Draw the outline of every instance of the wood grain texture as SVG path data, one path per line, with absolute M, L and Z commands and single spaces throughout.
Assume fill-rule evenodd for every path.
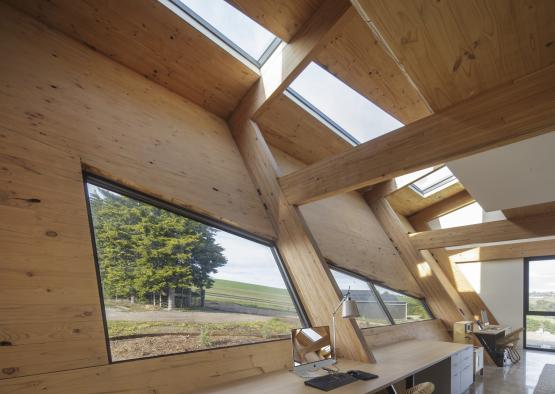
M 555 255 L 555 240 L 540 240 L 536 241 L 512 243 L 499 245 L 478 247 L 467 249 L 463 249 L 449 250 L 448 258 L 453 263 L 485 262 L 499 260 L 515 259 L 529 257 L 537 257 Z
M 348 150 L 352 145 L 300 106 L 287 94 L 283 94 L 272 102 L 259 118 L 257 122 L 267 142 L 303 163 L 310 164 Z
M 432 320 L 387 326 L 362 329 L 363 334 L 369 346 L 373 349 L 404 341 L 415 340 L 423 340 L 452 341 L 447 331 L 441 321 L 437 319 Z
M 122 183 L 175 204 L 193 209 L 244 229 L 271 238 L 274 233 L 225 121 L 74 41 L 49 29 L 1 2 L 0 47 L 11 62 L 0 62 L 0 83 L 2 87 L 0 141 L 0 338 L 12 345 L 0 347 L 0 392 L 44 390 L 41 382 L 48 380 L 49 391 L 59 393 L 123 391 L 127 388 L 141 392 L 157 390 L 178 393 L 216 381 L 224 382 L 285 367 L 290 358 L 289 349 L 264 345 L 168 357 L 167 361 L 132 362 L 113 373 L 112 367 L 93 371 L 85 368 L 107 364 L 108 360 L 82 177 L 83 163 Z M 78 370 L 77 375 L 64 375 L 51 381 L 47 372 Z M 38 375 L 23 383 L 10 383 L 25 375 Z M 277 358 L 265 358 L 269 352 Z
M 316 56 L 316 61 L 334 75 L 388 113 L 403 123 L 407 124 L 427 116 L 432 112 L 410 81 L 397 65 L 381 42 L 368 27 L 354 8 L 350 8 L 345 16 L 349 21 L 334 29 L 334 34 L 325 44 L 323 48 Z
M 510 220 L 528 216 L 544 214 L 550 214 L 555 212 L 555 202 L 550 202 L 522 207 L 506 209 L 502 210 L 505 217 Z
M 521 217 L 510 220 L 502 220 L 437 230 L 424 231 L 410 234 L 410 240 L 412 245 L 418 249 L 429 249 L 440 248 L 450 246 L 458 246 L 492 242 L 497 242 L 531 238 L 543 236 L 555 235 L 555 212 L 547 214 L 525 217 Z
M 298 208 L 288 204 L 277 182 L 279 168 L 257 125 L 252 120 L 238 126 L 232 126 L 232 131 L 245 162 L 265 204 L 278 236 L 276 243 L 287 270 L 290 274 L 293 284 L 306 311 L 308 319 L 313 326 L 330 325 L 332 313 L 341 299 L 341 292 L 333 280 L 327 264 L 303 217 Z M 371 353 L 368 349 L 355 319 L 337 319 L 337 352 L 342 357 L 365 362 L 374 361 Z
M 407 233 L 410 228 L 410 224 L 397 215 L 385 199 L 370 202 L 370 207 L 386 232 L 398 250 L 406 266 L 416 279 L 423 291 L 430 309 L 436 318 L 441 319 L 447 329 L 450 330 L 454 322 L 471 318 L 472 314 L 441 268 L 431 254 L 426 251 L 419 251 L 410 243 Z
M 274 238 L 274 232 L 227 126 L 223 120 L 107 58 L 15 11 L 5 4 L 1 4 L 2 23 L 0 49 L 11 61 L 0 64 L 0 78 L 3 88 L 3 99 L 0 104 L 5 126 L 33 139 L 62 150 L 78 158 L 89 167 L 112 179 L 133 188 L 267 238 Z
M 438 111 L 496 86 L 539 70 L 555 62 L 555 27 L 552 22 L 555 17 L 555 3 L 550 0 L 494 0 L 485 2 L 480 0 L 450 0 L 435 2 L 423 0 L 412 1 L 396 0 L 355 0 L 365 19 L 375 27 L 387 44 L 398 62 L 414 82 L 434 111 Z
M 96 394 L 115 393 L 148 394 L 154 393 L 165 394 L 176 394 L 195 393 L 204 387 L 221 384 L 227 384 L 234 381 L 264 374 L 270 372 L 288 368 L 291 362 L 290 341 L 284 340 L 260 344 L 163 357 L 85 368 L 26 377 L 0 380 L 0 392 L 4 393 L 31 394 L 47 392 L 59 394 Z
M 413 276 L 407 269 L 394 246 L 383 230 L 372 212 L 360 194 L 351 192 L 301 206 L 300 210 L 325 259 L 337 266 L 357 273 L 372 280 L 394 289 L 403 291 L 418 297 L 423 297 L 423 293 Z M 305 165 L 275 148 L 271 148 L 272 153 L 283 174 L 302 168 Z
M 474 198 L 465 190 L 461 190 L 455 194 L 433 204 L 408 217 L 409 221 L 414 224 L 417 223 L 427 223 L 434 219 L 448 214 L 475 202 Z
M 227 117 L 250 87 L 258 78 L 258 73 L 218 45 L 170 9 L 162 2 L 154 0 L 121 0 L 117 1 L 57 0 L 50 1 L 32 0 L 14 0 L 9 3 L 51 26 L 78 40 L 151 80 L 175 92 L 214 113 L 222 117 Z
M 495 316 L 474 288 L 467 278 L 455 263 L 451 262 L 447 250 L 442 248 L 426 251 L 431 253 L 446 276 L 449 280 L 473 315 L 473 320 L 477 320 L 481 319 L 481 311 L 484 310 L 488 313 L 491 324 L 499 324 Z M 431 229 L 426 216 L 419 217 L 417 216 L 409 218 L 410 223 L 416 231 L 425 231 Z M 435 205 L 442 205 L 442 207 L 435 207 L 434 215 L 442 216 L 442 215 L 453 211 L 461 202 L 457 200 L 450 204 L 444 204 L 440 203 Z M 439 210 L 443 207 L 443 211 Z
M 318 8 L 321 4 L 323 0 L 226 0 L 265 28 L 286 42 L 290 42 L 295 35 Z
M 347 152 L 332 157 L 280 178 L 280 183 L 289 201 L 294 204 L 301 204 L 343 192 L 354 190 L 443 162 L 466 156 L 552 131 L 555 124 L 555 65 L 519 80 L 503 85 L 384 135 L 353 148 Z
M 229 120 L 231 125 L 235 127 L 251 119 L 256 120 L 272 101 L 279 97 L 289 85 L 313 59 L 339 24 L 348 22 L 344 16 L 350 6 L 350 0 L 325 0 L 305 24 L 289 44 L 279 46 L 261 69 L 261 77 L 252 87 L 233 112 Z
M 459 181 L 449 186 L 425 197 L 420 194 L 408 186 L 395 191 L 386 197 L 394 209 L 400 214 L 404 216 L 410 216 L 442 202 L 464 190 L 464 187 Z

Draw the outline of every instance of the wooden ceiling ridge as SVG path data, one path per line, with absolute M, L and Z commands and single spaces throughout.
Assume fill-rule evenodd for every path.
M 294 204 L 303 204 L 336 194 L 358 189 L 430 166 L 522 140 L 552 131 L 555 124 L 555 64 L 531 75 L 494 88 L 392 132 L 357 146 L 348 151 L 318 162 L 280 178 L 280 183 L 288 200 Z
M 513 259 L 520 259 L 530 257 L 540 257 L 544 256 L 555 255 L 555 240 L 551 239 L 547 240 L 538 240 L 526 242 L 511 243 L 498 245 L 486 246 L 464 249 L 449 250 L 449 260 L 453 263 L 461 263 L 484 262 Z

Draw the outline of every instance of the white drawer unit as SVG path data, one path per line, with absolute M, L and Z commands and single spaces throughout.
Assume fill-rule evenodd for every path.
M 473 346 L 468 346 L 451 356 L 451 394 L 461 394 L 465 392 L 473 382 Z

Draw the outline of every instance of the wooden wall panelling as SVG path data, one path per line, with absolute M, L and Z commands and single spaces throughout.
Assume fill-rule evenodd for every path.
M 400 290 L 419 297 L 423 297 L 423 293 L 412 275 L 405 266 L 397 251 L 383 230 L 372 212 L 360 194 L 355 192 L 351 192 L 301 206 L 300 210 L 324 257 L 335 265 L 357 273 L 394 289 Z M 283 174 L 301 168 L 305 165 L 277 149 L 270 147 L 273 155 Z
M 489 316 L 489 319 L 492 324 L 497 324 L 497 320 L 494 315 L 464 275 L 456 264 L 450 261 L 448 252 L 444 249 L 434 249 L 429 251 L 433 256 L 442 270 L 450 281 L 452 285 L 458 292 L 460 296 L 473 315 L 473 320 L 481 319 L 481 311 L 486 310 Z M 408 218 L 415 231 L 425 231 L 431 229 L 425 216 Z M 445 212 L 452 211 L 454 206 L 459 204 L 459 200 L 454 200 L 452 205 L 446 205 L 441 202 L 437 205 L 443 205 Z M 441 207 L 436 207 L 435 214 L 441 216 L 439 212 Z M 433 206 L 427 209 L 435 207 Z
M 49 392 L 59 394 L 77 394 L 125 393 L 142 394 L 152 393 L 163 394 L 179 394 L 194 393 L 204 387 L 221 384 L 290 367 L 291 359 L 291 349 L 288 340 L 213 350 L 120 363 L 24 377 L 0 380 L 0 393 L 34 394 L 41 392 Z
M 376 29 L 387 44 L 398 62 L 414 82 L 435 112 L 506 82 L 537 71 L 555 62 L 555 27 L 552 22 L 555 17 L 555 2 L 548 0 L 527 1 L 515 0 L 470 1 L 452 0 L 437 2 L 393 0 L 355 0 L 354 4 L 366 21 Z
M 300 106 L 287 94 L 282 94 L 268 106 L 258 119 L 257 122 L 267 142 L 306 164 L 310 164 L 349 149 L 352 145 Z
M 350 0 L 325 0 L 318 9 L 305 24 L 289 44 L 280 46 L 262 67 L 260 79 L 252 87 L 236 108 L 229 120 L 231 124 L 237 126 L 251 119 L 255 120 L 260 116 L 270 103 L 280 96 L 289 85 L 312 60 L 317 53 L 321 50 L 322 46 L 333 33 L 334 29 L 340 24 L 348 22 L 344 15 L 350 7 Z
M 228 116 L 251 86 L 258 78 L 258 72 L 242 61 L 233 56 L 171 10 L 162 2 L 154 0 L 128 0 L 91 2 L 84 0 L 55 0 L 46 2 L 39 0 L 8 0 L 10 4 L 26 12 L 49 25 L 78 40 L 131 69 L 222 117 Z
M 227 126 L 223 120 L 103 56 L 25 16 L 2 3 L 0 9 L 2 17 L 0 50 L 11 61 L 0 63 L 0 78 L 3 88 L 4 99 L 0 101 L 0 109 L 6 126 L 34 139 L 59 148 L 78 157 L 89 166 L 95 168 L 104 175 L 138 190 L 190 209 L 267 238 L 274 238 L 274 232 Z
M 419 232 L 410 234 L 410 240 L 413 246 L 418 249 L 432 249 L 450 246 L 457 246 L 491 242 L 497 242 L 531 238 L 546 236 L 555 235 L 555 212 L 546 214 L 515 218 L 511 220 L 502 220 L 476 224 L 444 229 Z
M 412 215 L 408 218 L 411 223 L 427 223 L 432 220 L 462 208 L 475 202 L 474 198 L 465 190 L 461 190 L 461 191 L 434 204 Z
M 277 246 L 307 314 L 312 325 L 330 325 L 332 313 L 341 298 L 340 290 L 332 279 L 329 269 L 298 208 L 287 203 L 277 181 L 279 169 L 260 131 L 254 122 L 248 121 L 243 124 L 233 125 L 232 128 L 236 141 L 275 227 L 277 235 Z M 372 354 L 368 349 L 356 322 L 352 319 L 337 319 L 337 334 L 338 354 L 343 357 L 361 361 L 374 361 Z
M 555 240 L 551 239 L 549 240 L 541 240 L 526 242 L 522 242 L 489 246 L 483 246 L 474 248 L 449 250 L 448 257 L 451 263 L 485 262 L 498 260 L 515 259 L 529 257 L 537 257 L 555 255 Z
M 363 334 L 369 346 L 373 348 L 385 346 L 407 340 L 427 340 L 446 341 L 450 343 L 451 339 L 441 320 L 436 319 L 425 321 L 370 328 L 362 329 Z
M 136 189 L 224 221 L 267 238 L 273 238 L 275 234 L 225 122 L 197 106 L 74 41 L 49 29 L 1 2 L 0 48 L 11 62 L 0 62 L 0 83 L 2 87 L 0 139 L 0 243 L 0 339 L 13 345 L 0 347 L 0 392 L 34 392 L 38 389 L 59 393 L 123 391 L 177 393 L 287 367 L 290 359 L 290 347 L 287 341 L 204 352 L 104 366 L 108 361 L 81 173 L 83 161 L 101 173 Z M 67 373 L 45 373 L 72 369 Z
M 30 139 L 3 125 L 0 129 L 0 239 L 1 258 L 0 263 L 0 340 L 10 345 L 0 347 L 0 379 L 102 364 L 107 363 L 107 351 L 100 309 L 98 286 L 96 280 L 79 158 L 59 150 L 47 144 Z
M 289 201 L 294 204 L 302 204 L 339 193 L 362 188 L 401 175 L 444 162 L 469 155 L 552 131 L 555 124 L 555 65 L 526 77 L 498 87 L 370 141 L 357 146 L 346 152 L 315 163 L 305 168 L 280 178 L 280 183 Z
M 407 232 L 409 224 L 402 221 L 385 199 L 370 202 L 370 206 L 383 228 L 399 251 L 401 257 L 419 284 L 435 317 L 441 319 L 448 330 L 451 330 L 454 322 L 470 318 L 472 315 L 466 305 L 443 272 L 431 254 L 425 251 L 418 251 L 413 247 L 408 238 Z
M 315 12 L 321 4 L 323 0 L 287 0 L 283 1 L 261 0 L 226 0 L 261 25 L 286 42 L 290 42 L 297 32 L 303 27 L 306 22 Z
M 407 124 L 427 116 L 432 112 L 415 87 L 398 66 L 384 47 L 382 42 L 377 39 L 355 9 L 351 7 L 345 17 L 349 19 L 349 23 L 346 23 L 335 29 L 334 34 L 325 44 L 324 48 L 317 54 L 315 61 L 348 85 L 388 113 L 403 123 Z

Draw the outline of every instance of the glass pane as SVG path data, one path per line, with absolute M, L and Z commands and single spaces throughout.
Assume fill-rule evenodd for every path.
M 474 224 L 483 223 L 483 216 L 484 212 L 481 206 L 477 203 L 473 203 L 449 213 L 438 218 L 440 225 L 442 229 L 455 227 Z
M 292 328 L 300 327 L 301 323 L 285 283 L 274 258 L 271 248 L 220 230 L 166 210 L 107 190 L 89 183 L 88 187 L 112 358 L 115 361 L 264 341 L 269 339 L 288 338 Z
M 253 20 L 223 0 L 176 0 L 190 9 L 226 38 L 244 51 L 254 59 L 258 61 L 272 43 L 276 37 Z
M 375 286 L 378 292 L 394 321 L 398 324 L 432 319 L 427 311 L 422 301 L 418 299 L 379 286 Z
M 529 260 L 529 311 L 538 311 L 555 312 L 555 256 L 553 259 L 539 260 Z
M 290 88 L 358 141 L 363 142 L 370 140 L 403 126 L 400 122 L 321 67 L 314 63 L 310 63 L 302 73 L 291 83 Z
M 550 350 L 555 350 L 555 316 L 532 316 L 528 315 L 526 318 L 526 347 Z
M 446 165 L 430 174 L 416 181 L 411 185 L 415 190 L 424 195 L 428 195 L 443 189 L 457 180 L 456 178 Z
M 344 296 L 350 288 L 352 299 L 356 301 L 361 316 L 355 319 L 361 328 L 391 325 L 386 315 L 367 282 L 356 277 L 347 274 L 343 272 L 332 269 L 332 275 Z

